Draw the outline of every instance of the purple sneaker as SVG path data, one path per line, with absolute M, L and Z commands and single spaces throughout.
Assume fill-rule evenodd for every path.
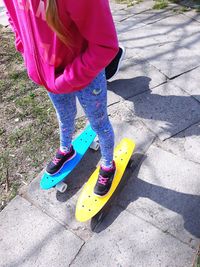
M 101 197 L 105 196 L 109 191 L 111 187 L 113 180 L 115 176 L 116 168 L 114 160 L 113 162 L 113 168 L 108 170 L 101 167 L 100 168 L 99 175 L 96 184 L 94 188 L 94 194 L 95 194 Z
M 115 57 L 105 69 L 106 79 L 108 81 L 109 81 L 114 78 L 116 74 L 117 74 L 121 65 L 121 61 L 122 61 L 125 55 L 125 49 L 122 45 L 121 47 L 120 45 L 119 50 L 116 56 Z
M 54 159 L 48 164 L 46 168 L 46 172 L 51 175 L 54 175 L 60 171 L 64 165 L 64 164 L 70 160 L 75 157 L 76 153 L 76 152 L 72 146 L 69 152 L 63 152 L 59 150 L 58 150 Z

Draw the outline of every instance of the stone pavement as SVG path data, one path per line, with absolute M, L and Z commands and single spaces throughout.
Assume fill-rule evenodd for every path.
M 114 81 L 108 83 L 108 107 L 111 120 L 113 124 L 116 136 L 116 143 L 123 137 L 127 136 L 135 140 L 137 145 L 136 152 L 133 158 L 135 167 L 132 173 L 125 174 L 125 179 L 104 220 L 91 232 L 90 223 L 80 223 L 76 221 L 74 215 L 76 202 L 81 188 L 99 161 L 100 157 L 99 153 L 88 152 L 69 180 L 69 188 L 65 194 L 56 193 L 55 190 L 43 191 L 39 188 L 40 175 L 14 199 L 9 204 L 0 214 L 0 267 L 63 266 L 89 266 L 156 267 L 187 267 L 192 266 L 200 238 L 200 96 L 199 92 L 200 54 L 200 16 L 193 11 L 182 13 L 176 12 L 177 6 L 172 4 L 164 10 L 152 10 L 153 1 L 148 0 L 128 9 L 125 5 L 111 3 L 112 10 L 120 41 L 127 49 L 126 59 L 118 75 Z M 4 16 L 0 16 L 0 23 L 5 22 Z M 79 106 L 79 116 L 83 115 Z
M 7 26 L 8 24 L 8 20 L 6 15 L 6 11 L 2 0 L 0 3 L 0 24 L 4 26 Z

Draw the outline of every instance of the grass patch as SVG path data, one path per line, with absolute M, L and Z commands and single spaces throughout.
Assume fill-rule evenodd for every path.
M 16 196 L 20 187 L 26 183 L 30 182 L 46 165 L 53 156 L 59 145 L 59 133 L 56 115 L 54 109 L 45 89 L 37 86 L 29 80 L 20 54 L 15 51 L 13 33 L 7 28 L 0 26 L 0 52 L 1 70 L 0 93 L 0 104 L 1 108 L 0 119 L 0 206 L 1 211 L 11 199 Z M 86 125 L 86 120 L 84 117 L 76 121 L 76 131 L 81 129 Z
M 153 9 L 158 9 L 156 10 L 160 9 L 163 9 L 167 7 L 169 3 L 167 0 L 156 0 L 154 6 L 153 4 Z
M 200 267 L 200 256 L 198 256 L 197 260 L 196 267 Z
M 200 12 L 200 0 L 190 0 L 186 1 L 180 0 L 154 0 L 155 2 L 155 3 L 152 8 L 157 10 L 162 9 L 163 9 L 169 6 L 170 3 L 179 4 L 180 6 L 180 8 L 179 9 L 175 9 L 174 12 L 179 13 L 187 12 L 188 11 L 192 9 L 190 8 L 197 10 L 195 11 Z M 133 6 L 136 4 L 138 4 L 144 1 L 145 0 L 114 0 L 117 2 L 115 3 L 126 4 L 127 6 L 128 7 Z
M 116 0 L 116 3 L 122 4 L 126 4 L 128 8 L 129 7 L 130 7 L 140 3 L 144 1 L 145 0 Z
M 194 265 L 192 266 L 195 267 L 200 267 L 200 247 L 199 247 L 195 261 Z
M 190 11 L 190 8 L 188 7 L 181 7 L 180 10 L 182 12 L 186 12 Z

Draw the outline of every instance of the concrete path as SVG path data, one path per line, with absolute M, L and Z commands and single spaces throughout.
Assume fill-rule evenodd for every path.
M 8 26 L 9 25 L 8 20 L 6 13 L 6 11 L 5 7 L 3 3 L 3 1 L 1 1 L 0 4 L 0 24 L 4 26 Z
M 80 223 L 76 221 L 74 215 L 76 203 L 82 187 L 100 159 L 99 153 L 88 152 L 69 180 L 69 189 L 65 194 L 56 193 L 55 190 L 42 191 L 39 186 L 41 174 L 27 187 L 23 188 L 21 194 L 11 201 L 8 205 L 0 214 L 0 267 L 30 267 L 34 266 L 55 267 L 59 266 L 94 267 L 101 266 L 144 267 L 188 267 L 192 266 L 200 240 L 200 96 L 200 21 L 199 16 L 193 11 L 186 13 L 176 12 L 178 6 L 172 5 L 164 10 L 152 10 L 153 1 L 149 0 L 130 8 L 112 2 L 111 6 L 120 41 L 127 49 L 126 59 L 118 75 L 114 81 L 108 83 L 108 108 L 111 120 L 113 124 L 116 136 L 116 143 L 123 137 L 127 136 L 135 140 L 137 145 L 134 161 L 135 168 L 132 173 L 126 174 L 116 197 L 113 201 L 108 213 L 101 224 L 97 225 L 92 232 L 90 222 Z M 5 16 L 1 14 L 3 9 L 0 5 L 0 23 L 6 25 Z M 78 116 L 83 116 L 80 106 Z

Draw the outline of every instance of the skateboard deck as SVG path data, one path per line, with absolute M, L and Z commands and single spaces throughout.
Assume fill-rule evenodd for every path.
M 55 186 L 59 183 L 66 179 L 66 178 L 77 165 L 81 160 L 84 155 L 90 146 L 93 142 L 96 136 L 96 134 L 92 129 L 90 125 L 88 125 L 84 131 L 77 137 L 73 140 L 72 144 L 76 152 L 76 156 L 64 165 L 62 169 L 56 174 L 54 175 L 50 175 L 45 172 L 41 179 L 40 183 L 40 187 L 43 189 L 49 189 Z
M 131 140 L 127 138 L 123 138 L 120 142 L 115 149 L 114 154 L 114 158 L 116 165 L 116 173 L 110 190 L 106 196 L 100 197 L 94 194 L 93 192 L 98 176 L 99 170 L 99 166 L 91 176 L 88 181 L 85 185 L 78 200 L 76 207 L 76 214 L 75 214 L 77 221 L 84 222 L 90 219 L 98 213 L 108 201 L 113 194 L 119 183 L 122 177 L 135 148 L 135 143 Z

